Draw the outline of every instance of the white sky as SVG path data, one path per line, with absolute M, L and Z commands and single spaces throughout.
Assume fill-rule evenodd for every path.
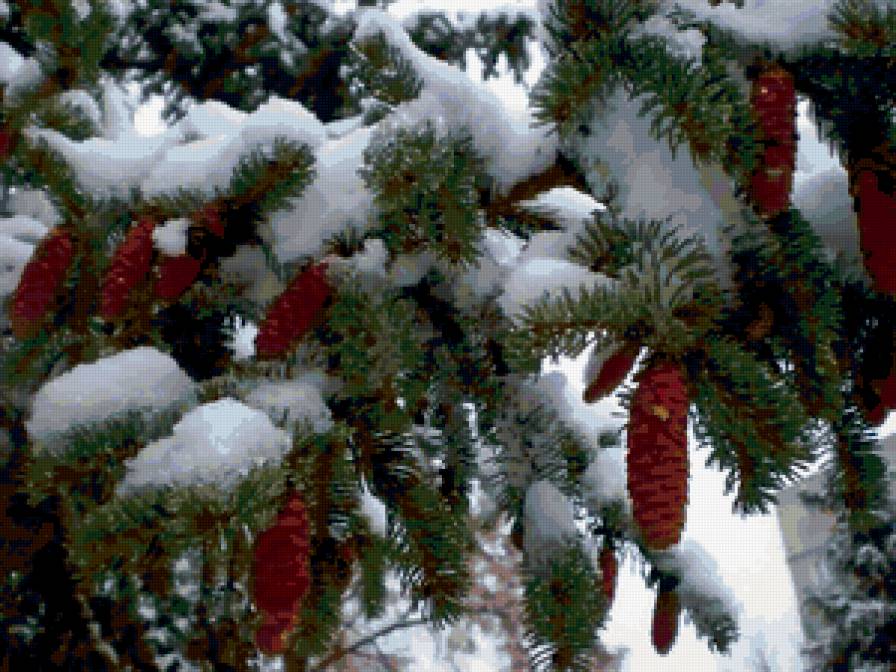
M 704 466 L 706 451 L 698 451 L 691 440 L 689 503 L 684 536 L 698 541 L 717 562 L 721 576 L 734 593 L 742 608 L 740 619 L 742 635 L 730 658 L 711 654 L 704 641 L 697 640 L 693 625 L 681 623 L 678 638 L 668 656 L 657 656 L 649 639 L 654 597 L 630 562 L 623 565 L 619 574 L 615 603 L 602 639 L 610 649 L 623 648 L 630 650 L 623 667 L 626 672 L 681 672 L 750 672 L 751 648 L 761 642 L 774 671 L 799 671 L 797 640 L 801 635 L 794 594 L 776 515 L 755 516 L 745 519 L 731 514 L 731 497 L 723 496 L 724 474 Z M 802 101 L 798 126 L 800 137 L 796 183 L 837 163 L 818 138 Z M 512 109 L 525 110 L 526 90 L 514 83 L 503 56 L 498 68 L 501 76 L 486 83 Z M 398 17 L 420 7 L 446 7 L 450 11 L 482 9 L 483 0 L 450 0 L 432 1 L 398 0 L 389 11 Z M 163 102 L 158 97 L 137 109 L 134 122 L 140 134 L 151 135 L 165 128 L 159 117 Z M 583 387 L 582 377 L 583 359 L 578 362 L 566 361 L 551 369 L 563 370 L 579 398 Z M 425 660 L 432 640 L 411 635 L 413 643 L 420 646 L 420 672 L 435 672 L 443 668 Z M 541 53 L 536 48 L 533 66 L 525 79 L 531 87 L 545 63 Z M 467 54 L 467 71 L 471 77 L 481 77 L 481 65 L 471 51 Z M 896 413 L 879 431 L 883 437 L 896 430 Z M 474 660 L 468 660 L 470 670 L 487 669 Z M 533 1 L 508 4 L 535 5 Z

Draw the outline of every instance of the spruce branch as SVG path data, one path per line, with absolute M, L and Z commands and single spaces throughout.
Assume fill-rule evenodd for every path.
M 837 0 L 828 16 L 830 24 L 839 35 L 842 47 L 846 53 L 860 58 L 877 57 L 884 57 L 892 62 L 896 55 L 896 6 L 885 7 L 873 0 Z
M 483 80 L 497 76 L 497 63 L 501 56 L 505 57 L 517 84 L 522 83 L 524 74 L 530 66 L 530 59 L 525 40 L 533 36 L 535 24 L 530 17 L 523 13 L 502 12 L 496 15 L 484 12 L 480 13 L 462 28 L 457 27 L 440 11 L 424 10 L 416 13 L 403 22 L 412 41 L 423 51 L 462 69 L 466 68 L 466 51 L 472 48 L 483 63 Z

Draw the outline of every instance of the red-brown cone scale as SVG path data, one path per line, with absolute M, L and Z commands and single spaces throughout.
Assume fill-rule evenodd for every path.
M 608 357 L 601 365 L 596 375 L 583 392 L 583 402 L 588 403 L 593 403 L 608 395 L 620 385 L 633 367 L 638 354 L 638 347 L 625 345 L 620 347 Z
M 57 294 L 71 264 L 74 254 L 74 245 L 69 231 L 58 227 L 48 234 L 38 245 L 33 255 L 24 268 L 10 306 L 10 320 L 13 333 L 17 338 L 25 338 L 32 335 L 46 314 Z
M 125 238 L 115 251 L 112 261 L 105 275 L 101 289 L 101 300 L 100 313 L 103 318 L 109 320 L 121 314 L 134 287 L 144 279 L 150 271 L 153 255 L 153 244 L 152 233 L 156 223 L 150 218 L 144 217 L 128 232 Z
M 661 589 L 657 595 L 652 624 L 652 640 L 655 650 L 661 655 L 666 655 L 670 650 L 676 639 L 680 612 L 680 604 L 676 591 L 672 589 Z
M 326 276 L 327 262 L 322 262 L 299 273 L 269 308 L 259 328 L 255 343 L 257 354 L 262 357 L 276 356 L 282 354 L 295 341 L 305 334 L 311 327 L 330 294 L 330 288 Z
M 157 297 L 167 300 L 172 300 L 176 299 L 193 284 L 201 269 L 201 262 L 190 255 L 184 254 L 173 257 L 164 257 L 158 267 L 155 288 L 155 293 Z
M 687 417 L 689 404 L 684 380 L 679 366 L 668 362 L 652 364 L 637 375 L 638 386 L 633 395 L 627 433 L 627 466 L 628 488 L 633 505 L 634 518 L 648 547 L 659 551 L 679 542 L 684 525 L 688 486 Z
M 896 174 L 893 180 L 894 188 L 885 189 L 879 174 L 870 168 L 858 169 L 854 187 L 854 193 L 861 247 L 863 252 L 866 268 L 878 292 L 896 295 Z
M 792 76 L 778 65 L 771 65 L 761 72 L 753 82 L 750 99 L 751 109 L 759 127 L 763 149 L 757 158 L 759 164 L 752 173 L 750 190 L 753 203 L 762 216 L 771 217 L 787 209 L 789 205 L 796 159 L 797 134 L 796 127 L 796 95 Z
M 256 634 L 256 645 L 264 652 L 270 654 L 282 652 L 287 634 L 292 627 L 302 598 L 307 594 L 310 586 L 310 526 L 303 499 L 294 493 L 278 515 L 273 525 L 258 536 L 254 544 L 252 572 L 253 579 L 252 600 L 265 619 Z
M 609 547 L 604 547 L 601 552 L 599 558 L 599 564 L 601 571 L 601 587 L 609 608 L 612 604 L 615 592 L 616 578 L 618 571 L 618 563 L 615 552 Z

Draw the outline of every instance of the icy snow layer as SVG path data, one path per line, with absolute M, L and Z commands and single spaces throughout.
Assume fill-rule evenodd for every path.
M 7 218 L 0 218 L 0 300 L 14 292 L 18 284 L 25 266 L 32 255 L 36 245 L 47 233 L 48 227 L 36 219 L 31 217 L 19 215 Z
M 123 136 L 137 134 L 133 125 L 134 107 L 124 89 L 120 86 L 110 77 L 103 77 L 102 119 L 103 137 L 113 140 L 118 139 Z
M 0 42 L 0 85 L 5 85 L 5 95 L 11 97 L 23 91 L 34 87 L 40 79 L 42 74 L 40 66 L 35 58 L 25 58 L 6 42 Z
M 548 481 L 540 480 L 530 485 L 526 494 L 524 506 L 524 518 L 525 522 L 524 545 L 528 560 L 536 567 L 545 567 L 564 545 L 576 542 L 578 536 L 572 505 L 565 495 Z
M 322 124 L 299 103 L 273 97 L 255 112 L 246 116 L 238 127 L 234 125 L 225 131 L 182 144 L 186 132 L 206 129 L 210 119 L 215 119 L 216 105 L 202 104 L 190 111 L 183 122 L 156 136 L 146 137 L 124 132 L 117 138 L 91 138 L 81 142 L 72 141 L 56 131 L 32 128 L 27 131 L 32 137 L 44 137 L 52 148 L 60 152 L 75 171 L 78 180 L 85 189 L 100 196 L 116 195 L 126 198 L 130 189 L 139 188 L 146 197 L 173 193 L 179 188 L 194 189 L 211 196 L 216 188 L 222 189 L 226 187 L 240 159 L 257 147 L 270 147 L 277 135 L 316 148 L 326 139 L 326 133 Z M 222 128 L 222 114 L 217 114 L 217 120 Z
M 44 223 L 33 217 L 25 215 L 16 215 L 16 216 L 4 218 L 0 217 L 0 236 L 4 236 L 28 243 L 35 244 L 45 237 L 49 229 Z
M 499 192 L 506 193 L 514 184 L 550 166 L 556 158 L 556 141 L 544 127 L 537 130 L 529 127 L 530 117 L 516 118 L 510 115 L 498 98 L 483 83 L 475 82 L 458 68 L 425 54 L 416 47 L 398 21 L 381 10 L 366 7 L 359 15 L 355 39 L 362 40 L 382 32 L 389 43 L 400 51 L 416 71 L 424 85 L 420 97 L 397 106 L 394 113 L 380 122 L 392 128 L 413 126 L 428 118 L 446 131 L 465 127 L 473 136 L 476 149 L 486 158 L 488 171 L 495 180 Z
M 11 214 L 29 217 L 39 221 L 48 228 L 53 228 L 61 222 L 61 216 L 44 191 L 22 187 L 16 187 L 10 190 L 9 199 L 7 204 Z
M 852 199 L 848 191 L 848 180 L 846 171 L 840 167 L 832 167 L 797 183 L 794 194 L 794 203 L 822 240 L 831 256 L 842 256 L 849 260 L 855 260 L 860 268 L 861 254 L 857 221 Z
M 267 413 L 275 423 L 285 416 L 289 428 L 294 427 L 297 423 L 308 422 L 315 433 L 324 433 L 332 427 L 332 416 L 322 397 L 323 373 L 310 372 L 294 380 L 267 382 L 263 383 L 254 389 L 246 398 L 246 403 L 251 406 Z
M 387 510 L 384 502 L 371 493 L 366 482 L 363 483 L 361 498 L 361 514 L 366 520 L 372 532 L 377 535 L 385 537 L 387 533 Z
M 596 193 L 603 192 L 606 178 L 615 179 L 619 187 L 619 204 L 623 218 L 670 219 L 668 225 L 682 240 L 696 235 L 701 238 L 716 267 L 719 281 L 723 286 L 731 286 L 731 269 L 727 254 L 730 244 L 721 229 L 732 217 L 733 182 L 718 170 L 695 168 L 689 148 L 686 144 L 679 145 L 674 160 L 666 139 L 656 141 L 650 134 L 651 113 L 639 118 L 638 112 L 644 101 L 643 96 L 632 100 L 621 86 L 603 108 L 598 109 L 589 125 L 591 134 L 587 136 L 577 135 L 570 140 L 570 149 L 580 155 L 583 164 L 597 167 L 587 178 L 597 183 Z
M 188 413 L 175 425 L 173 435 L 148 444 L 135 458 L 127 462 L 128 471 L 117 490 L 120 495 L 145 487 L 178 486 L 215 484 L 227 489 L 233 485 L 252 468 L 281 458 L 290 446 L 289 434 L 274 426 L 266 415 L 231 398 L 225 398 L 217 401 L 199 406 Z
M 19 282 L 24 268 L 33 253 L 35 245 L 0 233 L 0 300 L 14 292 Z M 5 313 L 1 316 L 5 324 Z M 0 220 L 0 229 L 2 229 L 2 220 Z
M 536 198 L 519 202 L 520 206 L 540 216 L 551 219 L 562 228 L 558 231 L 542 231 L 531 236 L 520 256 L 520 261 L 537 258 L 549 258 L 568 261 L 567 249 L 576 243 L 577 237 L 583 233 L 586 224 L 592 220 L 592 213 L 596 211 L 604 211 L 607 207 L 589 195 L 571 187 L 559 187 L 539 194 Z
M 498 300 L 499 304 L 506 315 L 512 318 L 519 316 L 524 306 L 533 304 L 543 297 L 557 298 L 561 296 L 564 289 L 569 290 L 573 297 L 577 297 L 581 287 L 591 290 L 598 286 L 612 288 L 615 284 L 614 280 L 602 274 L 591 271 L 580 265 L 564 260 L 538 257 L 522 262 L 511 271 L 504 285 L 504 290 Z
M 515 235 L 492 228 L 486 228 L 477 244 L 479 255 L 476 263 L 465 270 L 454 285 L 455 300 L 460 308 L 467 308 L 476 305 L 485 298 L 499 293 L 514 262 L 523 246 L 524 241 Z
M 350 257 L 352 266 L 361 274 L 381 277 L 385 277 L 386 273 L 386 264 L 388 260 L 388 252 L 384 242 L 380 239 L 374 238 L 372 239 L 366 239 L 363 244 L 363 249 Z
M 187 235 L 190 224 L 189 220 L 185 218 L 179 218 L 177 219 L 167 220 L 163 225 L 154 229 L 152 233 L 152 237 L 155 247 L 161 252 L 169 256 L 176 256 L 185 254 L 187 246 Z
M 625 461 L 625 451 L 621 446 L 601 449 L 584 473 L 582 479 L 586 502 L 596 510 L 615 503 L 620 503 L 625 509 L 630 509 L 631 505 L 627 489 L 627 475 Z
M 656 554 L 655 561 L 658 567 L 678 574 L 682 579 L 677 589 L 682 606 L 688 609 L 709 613 L 715 612 L 719 616 L 729 613 L 735 616 L 740 608 L 732 592 L 720 576 L 717 563 L 699 543 L 690 538 L 686 538 L 666 552 Z
M 606 209 L 605 205 L 597 201 L 590 195 L 568 186 L 556 187 L 541 193 L 532 199 L 520 201 L 518 205 L 540 215 L 552 218 L 566 229 L 579 225 L 585 220 L 590 220 L 592 213 L 596 210 L 602 211 Z
M 260 247 L 251 245 L 238 245 L 233 256 L 222 258 L 220 262 L 220 274 L 222 281 L 245 287 L 243 294 L 245 298 L 263 305 L 268 303 L 285 289 L 285 285 L 269 267 Z
M 132 410 L 160 411 L 170 407 L 177 402 L 189 399 L 196 385 L 170 356 L 152 347 L 139 347 L 120 352 L 92 363 L 80 364 L 44 384 L 33 397 L 31 419 L 25 424 L 29 435 L 35 439 L 43 439 L 54 433 L 68 431 L 77 425 L 103 422 L 120 413 Z
M 357 171 L 363 164 L 363 153 L 367 146 L 373 129 L 361 127 L 340 138 L 328 141 L 317 151 L 315 164 L 316 178 L 290 208 L 273 213 L 270 222 L 274 235 L 274 250 L 281 263 L 287 263 L 307 255 L 317 255 L 322 252 L 326 240 L 346 228 L 364 229 L 372 206 L 372 196 Z
M 769 42 L 773 47 L 783 51 L 790 51 L 804 45 L 833 39 L 837 36 L 830 28 L 827 16 L 835 4 L 835 0 L 745 0 L 743 8 L 738 8 L 731 2 L 724 2 L 714 8 L 705 0 L 667 0 L 668 7 L 679 6 L 694 13 L 698 19 L 707 19 L 721 28 L 732 31 L 745 42 Z
M 702 32 L 695 28 L 680 30 L 666 17 L 659 15 L 653 15 L 634 31 L 633 35 L 650 35 L 664 38 L 667 42 L 667 48 L 671 54 L 677 57 L 681 57 L 699 64 L 702 57 L 702 49 L 706 39 Z

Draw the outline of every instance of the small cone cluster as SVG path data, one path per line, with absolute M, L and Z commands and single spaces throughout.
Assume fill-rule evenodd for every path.
M 792 76 L 780 66 L 772 65 L 759 74 L 753 83 L 750 99 L 751 109 L 758 123 L 764 149 L 758 158 L 759 164 L 751 176 L 751 195 L 753 203 L 762 216 L 770 217 L 778 214 L 789 207 L 793 178 L 796 162 L 797 135 L 796 126 L 796 95 Z
M 613 392 L 624 380 L 634 366 L 638 353 L 638 347 L 625 344 L 599 353 L 595 352 L 591 359 L 585 372 L 586 380 L 590 380 L 583 394 L 583 401 L 590 404 L 597 401 Z
M 685 383 L 680 368 L 673 363 L 662 362 L 650 366 L 637 375 L 638 386 L 633 396 L 627 433 L 627 465 L 628 489 L 633 505 L 634 518 L 649 549 L 662 550 L 678 542 L 684 526 L 688 484 L 687 419 L 689 404 Z
M 599 557 L 599 564 L 601 571 L 601 586 L 603 594 L 607 601 L 608 609 L 612 604 L 615 594 L 616 578 L 618 571 L 618 563 L 615 552 L 609 546 L 605 546 L 602 550 Z
M 31 336 L 44 317 L 57 294 L 71 264 L 74 254 L 74 247 L 70 232 L 64 229 L 57 228 L 41 241 L 33 255 L 24 268 L 10 306 L 10 320 L 13 333 L 17 338 L 25 338 Z
M 134 287 L 142 281 L 150 271 L 153 255 L 153 244 L 152 233 L 156 223 L 151 218 L 143 218 L 129 231 L 126 237 L 116 250 L 109 268 L 104 278 L 101 290 L 101 299 L 100 314 L 105 320 L 113 319 L 121 314 Z
M 256 634 L 256 644 L 264 653 L 273 654 L 283 652 L 286 636 L 294 624 L 300 602 L 310 588 L 310 526 L 304 502 L 299 495 L 293 494 L 273 525 L 258 536 L 253 551 L 253 583 L 252 600 L 265 619 Z
M 678 623 L 681 608 L 677 593 L 674 589 L 665 589 L 661 588 L 656 600 L 652 624 L 652 642 L 655 649 L 660 655 L 668 654 L 677 637 Z
M 286 351 L 290 345 L 308 331 L 330 295 L 330 288 L 326 276 L 327 263 L 322 262 L 298 274 L 284 291 L 273 303 L 268 310 L 259 328 L 255 344 L 258 355 L 262 357 L 277 356 Z
M 868 167 L 857 171 L 854 187 L 854 191 L 861 248 L 864 256 L 865 266 L 878 292 L 896 295 L 896 189 L 885 189 L 877 172 Z M 896 188 L 896 174 L 893 175 L 893 183 Z

